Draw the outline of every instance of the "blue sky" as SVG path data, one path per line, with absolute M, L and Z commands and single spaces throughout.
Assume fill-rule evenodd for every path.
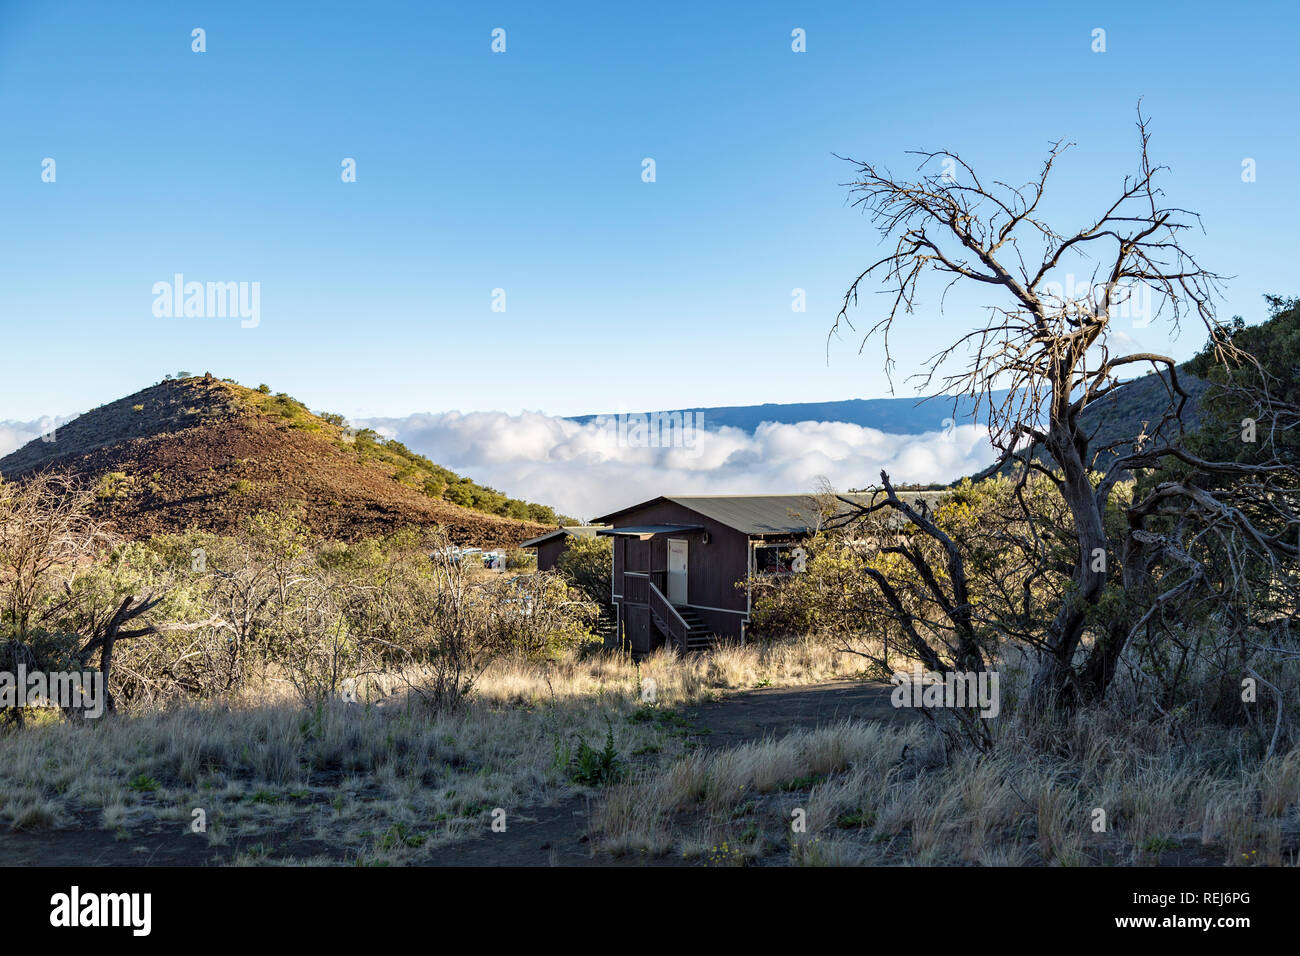
M 1019 183 L 1034 174 L 1051 139 L 1078 141 L 1059 169 L 1050 213 L 1063 230 L 1109 201 L 1135 161 L 1134 104 L 1143 96 L 1170 202 L 1202 212 L 1207 233 L 1190 239 L 1203 264 L 1233 277 L 1221 312 L 1262 318 L 1262 292 L 1296 293 L 1294 226 L 1299 203 L 1295 13 L 1285 5 L 975 4 L 572 4 L 0 2 L 0 322 L 3 326 L 0 420 L 75 413 L 134 391 L 180 369 L 270 384 L 322 409 L 362 417 L 455 409 L 545 410 L 548 414 L 885 396 L 878 350 L 825 339 L 845 286 L 878 253 L 875 232 L 845 203 L 848 171 L 832 152 L 904 166 L 907 148 L 953 148 L 987 174 Z M 244 330 L 235 319 L 155 318 L 152 285 L 178 272 L 190 280 L 260 282 L 261 324 Z M 931 297 L 896 340 L 904 370 L 968 323 L 979 298 L 952 299 L 943 317 Z M 1205 338 L 1195 330 L 1171 346 L 1185 357 Z M 357 183 L 340 182 L 343 158 L 356 158 Z M 206 29 L 207 53 L 191 52 L 192 28 Z M 1241 182 L 1242 158 L 1257 160 L 1258 181 Z M 491 30 L 506 29 L 507 52 L 491 53 Z M 790 311 L 794 287 L 807 289 L 807 312 Z M 1093 28 L 1106 29 L 1107 53 L 1090 51 Z M 807 31 L 807 53 L 790 51 L 793 28 Z M 41 182 L 43 158 L 56 159 L 57 182 Z M 657 182 L 641 182 L 644 157 L 655 159 Z M 492 289 L 505 288 L 507 311 L 492 312 Z M 1151 329 L 1143 345 L 1165 344 Z

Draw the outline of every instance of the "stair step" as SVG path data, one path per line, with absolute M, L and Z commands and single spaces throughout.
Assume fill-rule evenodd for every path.
M 682 646 L 685 651 L 697 651 L 712 648 L 718 643 L 716 637 L 710 630 L 701 617 L 691 608 L 674 605 L 675 611 L 687 625 L 687 632 Z M 660 628 L 666 632 L 668 628 Z

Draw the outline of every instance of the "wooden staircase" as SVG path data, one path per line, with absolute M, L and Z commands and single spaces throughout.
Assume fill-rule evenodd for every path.
M 676 609 L 688 626 L 684 648 L 679 646 L 679 650 L 689 652 L 712 649 L 716 642 L 716 636 L 708 629 L 695 611 L 688 607 L 676 606 Z
M 647 587 L 648 603 L 652 622 L 665 636 L 669 644 L 684 653 L 712 648 L 715 638 L 692 608 L 672 604 L 653 582 L 649 582 Z

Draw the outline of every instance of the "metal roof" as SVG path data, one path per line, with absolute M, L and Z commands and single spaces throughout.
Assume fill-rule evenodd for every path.
M 673 503 L 747 535 L 757 537 L 807 533 L 826 526 L 828 519 L 849 513 L 851 509 L 840 498 L 864 505 L 871 504 L 872 493 L 835 493 L 826 495 L 799 494 L 662 496 L 627 507 L 593 520 L 610 525 L 617 519 L 663 502 Z M 942 491 L 898 491 L 899 498 L 914 504 L 924 499 L 932 507 L 942 495 Z M 824 517 L 820 510 L 825 506 L 834 507 L 832 514 Z M 877 502 L 884 496 L 878 493 Z
M 603 528 L 596 533 L 602 536 L 635 537 L 644 540 L 660 534 L 678 534 L 704 530 L 700 525 L 692 525 L 660 524 L 658 525 L 626 526 L 611 528 Z
M 840 496 L 819 496 L 808 494 L 767 495 L 662 496 L 599 518 L 603 522 L 611 522 L 616 518 L 661 502 L 671 502 L 740 532 L 753 536 L 806 533 L 825 524 L 821 514 L 824 503 L 837 505 L 837 511 L 846 510 L 846 506 L 835 499 L 841 497 L 867 504 L 870 500 L 870 494 L 848 494 Z
M 845 509 L 842 502 L 807 494 L 788 494 L 782 495 L 728 496 L 674 496 L 668 500 L 751 536 L 808 532 L 822 526 L 825 522 L 823 511 L 829 503 L 837 512 Z M 847 496 L 866 503 L 870 495 Z
M 595 524 L 580 526 L 566 526 L 521 543 L 520 548 L 526 548 L 535 547 L 564 535 L 583 537 L 594 537 L 599 530 L 603 529 L 606 525 Z

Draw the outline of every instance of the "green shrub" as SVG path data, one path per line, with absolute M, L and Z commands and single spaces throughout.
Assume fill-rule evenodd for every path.
M 557 570 L 571 586 L 583 592 L 605 612 L 611 603 L 612 553 L 612 537 L 584 537 L 569 535 L 567 545 L 557 564 Z
M 570 762 L 569 768 L 570 779 L 579 784 L 591 786 L 607 786 L 622 780 L 626 772 L 626 763 L 619 755 L 615 747 L 611 728 L 608 732 L 604 748 L 598 751 L 587 744 L 585 740 L 580 741 L 578 750 Z
M 523 571 L 535 568 L 536 556 L 532 551 L 521 549 L 514 549 L 507 552 L 506 561 L 506 569 L 513 571 Z

